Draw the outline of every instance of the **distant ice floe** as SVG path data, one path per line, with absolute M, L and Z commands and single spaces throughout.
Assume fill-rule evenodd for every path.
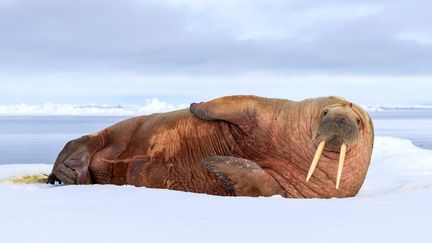
M 395 106 L 361 106 L 366 110 L 372 112 L 383 111 L 408 110 L 432 110 L 432 105 L 417 105 L 407 106 L 401 105 L 397 105 Z
M 156 98 L 145 100 L 144 104 L 116 105 L 92 104 L 85 105 L 69 104 L 55 104 L 51 103 L 35 104 L 22 103 L 9 105 L 0 105 L 0 116 L 129 116 L 144 115 L 159 112 L 165 112 L 185 108 L 189 106 L 186 104 L 171 104 L 165 101 L 160 100 Z M 409 106 L 397 105 L 395 106 L 361 106 L 366 110 L 371 112 L 395 110 L 432 110 L 432 105 L 415 105 Z
M 38 104 L 29 104 L 23 103 L 11 105 L 0 105 L 0 116 L 129 116 L 149 114 L 159 112 L 165 112 L 188 107 L 184 104 L 176 105 L 154 98 L 153 99 L 149 99 L 142 105 L 84 105 L 62 104 L 54 104 L 50 103 Z
M 145 100 L 144 104 L 115 105 L 93 104 L 86 105 L 66 104 L 55 104 L 51 103 L 35 104 L 22 103 L 9 105 L 0 105 L 0 116 L 132 116 L 149 114 L 159 112 L 165 112 L 188 107 L 188 104 L 172 104 L 155 98 Z M 361 106 L 366 110 L 371 112 L 391 110 L 432 110 L 432 105 L 427 106 L 423 105 L 414 105 L 412 106 Z

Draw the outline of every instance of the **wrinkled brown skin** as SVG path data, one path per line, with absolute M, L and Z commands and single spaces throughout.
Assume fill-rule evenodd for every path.
M 152 188 L 161 188 L 217 195 L 238 196 L 263 196 L 280 195 L 291 198 L 314 198 L 351 197 L 357 195 L 365 178 L 371 158 L 374 137 L 372 121 L 369 116 L 362 108 L 339 97 L 327 97 L 305 100 L 298 102 L 282 99 L 272 99 L 254 96 L 228 96 L 205 102 L 194 104 L 188 109 L 137 117 L 120 122 L 97 133 L 79 138 L 68 143 L 58 157 L 47 183 L 61 181 L 67 184 L 109 184 L 142 186 Z M 327 139 L 327 144 L 315 171 L 308 183 L 305 179 L 318 144 L 323 139 Z M 336 190 L 335 185 L 340 146 L 343 141 L 348 147 L 340 187 Z

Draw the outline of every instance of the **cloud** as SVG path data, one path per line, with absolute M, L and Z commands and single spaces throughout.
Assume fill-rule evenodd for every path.
M 62 1 L 48 0 L 33 1 L 15 0 L 0 0 L 0 85 L 2 97 L 0 102 L 26 101 L 45 102 L 49 99 L 78 103 L 99 101 L 114 97 L 135 97 L 186 96 L 200 98 L 216 95 L 243 92 L 299 98 L 307 96 L 335 93 L 355 98 L 361 98 L 351 87 L 367 91 L 366 83 L 377 82 L 373 86 L 382 92 L 390 88 L 400 95 L 403 102 L 428 102 L 421 87 L 427 86 L 432 75 L 431 16 L 429 12 L 432 2 L 424 0 L 365 1 L 303 0 L 271 0 L 267 1 L 247 0 L 218 1 L 202 0 L 175 0 L 163 1 L 149 0 L 113 1 L 91 0 Z M 390 97 L 381 98 L 380 104 L 390 100 L 398 102 Z M 388 86 L 392 80 L 401 86 Z M 416 86 L 411 88 L 407 83 L 413 80 Z M 343 83 L 352 85 L 339 89 Z
M 344 1 L 234 1 L 169 1 L 165 3 L 158 1 L 129 1 L 125 2 L 93 0 L 63 1 L 46 0 L 38 1 L 15 1 L 13 5 L 9 0 L 7 6 L 0 10 L 1 59 L 0 64 L 12 70 L 30 69 L 34 71 L 73 70 L 129 70 L 142 73 L 186 73 L 190 75 L 208 73 L 239 73 L 254 70 L 266 71 L 321 72 L 391 74 L 430 73 L 431 47 L 420 41 L 408 41 L 416 38 L 401 38 L 417 28 L 427 27 L 423 22 L 430 22 L 429 14 L 423 11 L 415 12 L 402 1 L 353 1 L 348 4 Z M 432 7 L 429 2 L 416 0 L 417 9 Z
M 432 45 L 432 33 L 416 32 L 402 32 L 404 33 L 400 33 L 397 37 L 401 40 L 409 41 L 413 41 L 420 44 L 425 45 Z

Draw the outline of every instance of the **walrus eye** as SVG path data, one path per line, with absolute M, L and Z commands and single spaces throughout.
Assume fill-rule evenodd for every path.
M 323 116 L 325 116 L 329 113 L 328 112 L 326 109 L 323 113 Z
M 357 118 L 356 123 L 357 121 L 357 125 L 361 125 L 361 119 Z

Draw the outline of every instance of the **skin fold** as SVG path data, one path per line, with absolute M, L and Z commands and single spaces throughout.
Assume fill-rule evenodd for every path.
M 372 122 L 368 114 L 360 107 L 342 98 L 336 97 L 325 97 L 305 100 L 298 102 L 282 99 L 275 99 L 253 96 L 228 96 L 205 102 L 191 104 L 190 108 L 171 112 L 141 116 L 122 121 L 97 133 L 81 137 L 68 143 L 58 156 L 47 182 L 52 184 L 59 180 L 65 184 L 102 184 L 131 185 L 228 196 L 265 196 L 280 195 L 291 198 L 316 198 L 351 197 L 356 195 L 364 181 L 371 158 L 374 135 Z M 310 179 L 305 181 L 318 145 L 323 141 L 327 142 Z M 347 147 L 339 189 L 335 187 L 341 148 L 344 143 Z

